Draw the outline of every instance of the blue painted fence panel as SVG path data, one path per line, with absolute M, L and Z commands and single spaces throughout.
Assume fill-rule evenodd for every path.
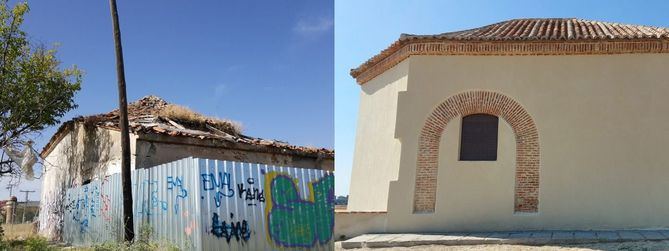
M 259 250 L 300 249 L 333 250 L 334 210 L 334 175 L 327 171 L 215 160 L 187 158 L 150 168 L 132 171 L 135 231 L 139 233 L 141 227 L 148 224 L 154 231 L 153 239 L 172 243 L 186 250 Z M 83 245 L 122 240 L 122 203 L 120 175 L 114 174 L 101 181 L 94 181 L 87 185 L 69 189 L 66 194 L 73 211 L 66 211 L 63 236 L 66 242 Z

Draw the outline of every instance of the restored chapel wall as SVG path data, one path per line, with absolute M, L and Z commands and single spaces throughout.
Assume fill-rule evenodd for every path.
M 398 93 L 406 89 L 408 69 L 408 63 L 405 61 L 380 76 L 361 86 L 359 111 L 350 188 L 350 195 L 347 207 L 347 211 L 387 211 L 388 187 L 390 181 L 397 179 L 399 167 L 400 143 L 394 136 Z
M 528 229 L 596 229 L 669 227 L 669 201 L 664 199 L 669 188 L 669 161 L 663 159 L 663 150 L 669 142 L 669 117 L 661 115 L 669 113 L 669 86 L 666 81 L 666 68 L 669 64 L 669 54 L 628 54 L 619 55 L 543 56 L 414 56 L 362 86 L 379 81 L 391 84 L 383 78 L 390 78 L 398 68 L 408 67 L 407 89 L 394 101 L 392 95 L 378 102 L 397 102 L 394 137 L 386 140 L 401 142 L 400 164 L 398 170 L 388 192 L 378 192 L 379 183 L 369 182 L 359 166 L 354 165 L 350 201 L 388 195 L 388 232 L 425 231 L 472 231 Z M 485 90 L 503 94 L 517 101 L 533 119 L 539 135 L 540 161 L 539 204 L 537 213 L 514 213 L 515 157 L 513 132 L 505 120 L 500 119 L 498 162 L 458 162 L 455 146 L 459 144 L 459 117 L 448 122 L 440 143 L 435 213 L 413 214 L 413 203 L 419 135 L 426 120 L 435 107 L 451 96 L 471 90 Z M 361 127 L 370 132 L 386 129 L 361 112 L 357 142 L 382 137 L 360 133 Z M 361 154 L 383 158 L 389 155 L 385 147 L 371 148 L 362 151 L 356 147 L 356 156 Z M 365 182 L 368 190 L 366 195 L 353 184 Z M 361 111 L 365 102 L 374 103 L 372 98 L 362 95 Z M 384 113 L 389 111 L 378 106 L 376 111 Z M 394 168 L 384 167 L 384 171 L 392 172 Z

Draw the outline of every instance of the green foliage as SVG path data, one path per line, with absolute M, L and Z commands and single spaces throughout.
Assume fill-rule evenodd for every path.
M 40 131 L 46 127 L 59 123 L 59 119 L 67 112 L 75 108 L 74 95 L 80 88 L 82 72 L 74 66 L 70 68 L 61 69 L 60 62 L 56 57 L 56 49 L 46 47 L 42 45 L 35 46 L 30 43 L 25 32 L 20 29 L 25 15 L 29 10 L 27 2 L 17 4 L 12 7 L 9 6 L 7 0 L 0 0 L 0 147 L 18 143 L 25 140 L 26 135 Z
M 151 241 L 144 243 L 136 242 L 132 244 L 124 243 L 118 243 L 108 242 L 101 245 L 94 246 L 91 250 L 100 251 L 114 251 L 118 250 L 127 251 L 177 251 L 180 249 L 175 246 L 166 242 L 156 242 Z
M 151 239 L 153 235 L 153 229 L 151 225 L 149 224 L 142 224 L 140 227 L 139 231 L 138 240 L 136 241 L 146 243 L 150 242 Z
M 161 242 L 157 242 L 152 240 L 153 234 L 153 228 L 148 224 L 144 224 L 140 226 L 139 233 L 135 242 L 131 244 L 125 243 L 114 243 L 110 242 L 100 245 L 93 247 L 93 250 L 98 251 L 110 251 L 114 250 L 135 251 L 177 251 L 180 249 L 175 246 L 165 241 Z
M 27 251 L 37 251 L 56 250 L 52 247 L 49 247 L 48 241 L 43 237 L 35 235 L 34 236 L 28 237 L 25 241 L 22 248 Z

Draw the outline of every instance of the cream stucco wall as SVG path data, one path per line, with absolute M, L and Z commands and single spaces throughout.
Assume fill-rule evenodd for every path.
M 394 138 L 398 92 L 406 90 L 408 63 L 404 62 L 361 87 L 358 124 L 356 133 L 355 150 L 353 161 L 352 176 L 350 187 L 351 194 L 357 195 L 349 197 L 348 211 L 386 211 L 388 199 L 388 185 L 391 180 L 396 180 L 399 168 L 400 142 Z
M 442 136 L 440 143 L 438 182 L 437 192 L 438 196 L 436 207 L 441 208 L 442 217 L 451 225 L 463 227 L 481 222 L 492 222 L 514 211 L 514 178 L 516 142 L 512 128 L 503 120 L 499 119 L 498 132 L 498 152 L 496 161 L 459 161 L 461 123 L 460 116 L 448 124 Z
M 397 102 L 395 137 L 401 144 L 399 172 L 391 175 L 399 179 L 390 182 L 390 192 L 380 192 L 381 197 L 388 194 L 388 220 L 386 232 L 424 231 L 467 231 L 533 229 L 599 229 L 669 227 L 669 178 L 669 161 L 663 157 L 669 141 L 669 95 L 669 80 L 665 77 L 669 64 L 669 54 L 629 54 L 620 55 L 545 56 L 413 56 L 402 63 L 408 64 L 407 90 L 400 93 L 397 100 L 384 102 Z M 535 214 L 513 214 L 514 163 L 513 134 L 507 123 L 500 120 L 500 146 L 497 163 L 466 163 L 456 161 L 460 119 L 452 119 L 442 136 L 439 165 L 436 210 L 433 214 L 413 214 L 413 197 L 419 132 L 432 109 L 451 95 L 475 89 L 499 92 L 512 98 L 522 105 L 533 118 L 538 130 L 541 151 L 539 212 Z M 395 164 L 373 172 L 354 166 L 350 196 L 352 202 L 358 197 L 369 198 L 376 196 L 353 185 L 377 173 L 394 172 Z M 367 148 L 362 152 L 356 148 L 356 155 L 387 156 L 388 150 Z M 371 133 L 375 123 L 361 113 L 358 125 Z M 358 133 L 356 142 L 381 136 Z M 378 81 L 393 75 L 391 70 L 374 79 Z M 365 187 L 382 190 L 372 181 Z M 361 104 L 374 101 L 363 95 Z M 380 99 L 394 98 L 389 95 Z

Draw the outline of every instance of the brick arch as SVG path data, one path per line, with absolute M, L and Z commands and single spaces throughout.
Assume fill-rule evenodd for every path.
M 414 194 L 414 212 L 434 212 L 436 203 L 437 175 L 440 138 L 445 127 L 450 120 L 459 116 L 466 116 L 472 114 L 481 113 L 493 115 L 503 118 L 513 129 L 516 141 L 516 159 L 515 182 L 514 212 L 538 212 L 539 174 L 540 161 L 538 132 L 532 118 L 520 104 L 506 95 L 492 91 L 474 90 L 457 94 L 448 98 L 434 109 L 426 121 L 421 131 L 419 140 L 415 187 Z

